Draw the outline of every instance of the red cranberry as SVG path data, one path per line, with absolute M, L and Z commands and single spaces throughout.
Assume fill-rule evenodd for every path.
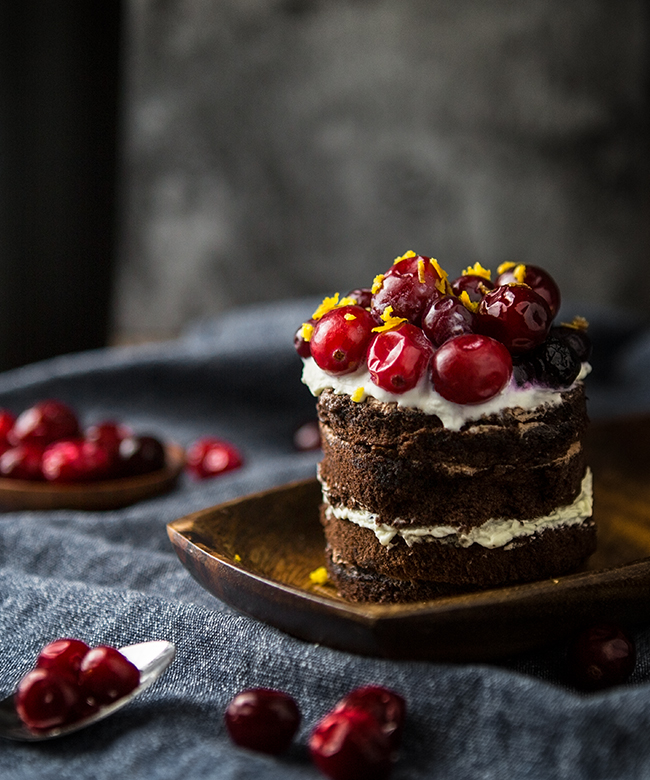
M 15 697 L 16 710 L 20 718 L 29 728 L 37 730 L 55 728 L 63 725 L 68 722 L 74 713 L 80 699 L 80 691 L 68 676 L 59 674 L 53 669 L 37 668 L 25 675 L 19 684 Z
M 61 638 L 50 643 L 41 650 L 36 662 L 36 668 L 49 669 L 59 674 L 68 675 L 76 681 L 82 659 L 90 649 L 86 643 L 80 640 L 68 638 Z
M 543 269 L 533 265 L 523 265 L 524 273 L 517 278 L 516 270 L 519 266 L 515 265 L 501 273 L 495 281 L 495 286 L 505 285 L 517 282 L 522 282 L 529 286 L 545 300 L 551 312 L 551 317 L 555 316 L 560 308 L 561 298 L 559 287 L 549 273 Z
M 44 480 L 41 464 L 43 452 L 43 446 L 32 442 L 26 442 L 22 444 L 12 447 L 4 452 L 0 457 L 0 475 L 7 478 L 31 480 Z
M 472 404 L 484 402 L 498 394 L 509 381 L 512 371 L 512 359 L 506 348 L 500 343 L 486 336 L 469 334 L 457 337 L 446 342 L 434 355 L 432 363 L 432 380 L 436 391 L 446 399 L 458 404 Z
M 256 751 L 277 756 L 288 748 L 300 724 L 300 713 L 297 705 L 293 698 L 284 692 L 263 688 L 244 690 L 235 696 L 228 705 L 224 715 L 226 727 L 231 738 L 237 745 Z
M 425 311 L 422 320 L 422 329 L 434 346 L 440 346 L 446 341 L 456 336 L 474 332 L 474 315 L 458 299 L 451 296 L 443 296 L 434 300 Z
M 391 690 L 382 686 L 374 685 L 367 685 L 355 689 L 345 696 L 337 705 L 334 710 L 335 711 L 349 707 L 357 707 L 366 711 L 376 719 L 390 740 L 392 750 L 397 750 L 401 740 L 406 714 L 406 703 L 403 697 Z
M 391 740 L 375 717 L 361 707 L 344 707 L 328 714 L 317 724 L 309 739 L 309 751 L 314 762 L 323 773 L 334 780 L 383 780 L 388 777 L 391 769 L 393 752 L 391 748 Z
M 468 295 L 472 302 L 479 302 L 483 297 L 486 291 L 493 289 L 495 285 L 489 280 L 483 276 L 472 274 L 464 274 L 451 282 L 451 286 L 455 295 L 459 296 L 464 290 Z
M 112 421 L 104 421 L 91 426 L 86 430 L 84 438 L 88 441 L 97 443 L 112 449 L 118 450 L 120 442 L 125 438 L 133 435 L 133 430 L 128 426 Z
M 298 427 L 294 433 L 293 438 L 294 448 L 299 451 L 308 451 L 317 450 L 321 448 L 320 428 L 317 420 L 313 420 L 305 423 Z
M 353 372 L 359 367 L 365 358 L 368 344 L 372 334 L 372 329 L 378 324 L 367 310 L 357 305 L 348 305 L 330 310 L 316 323 L 310 342 L 311 355 L 320 368 L 333 375 L 341 375 Z
M 493 338 L 505 345 L 511 353 L 518 354 L 532 349 L 542 343 L 547 337 L 552 320 L 551 312 L 545 300 L 530 288 L 524 285 L 498 286 L 485 295 L 479 304 L 477 326 L 480 332 Z
M 636 650 L 633 640 L 619 627 L 612 624 L 598 624 L 581 632 L 571 645 L 568 652 L 568 671 L 571 682 L 579 688 L 585 690 L 598 690 L 625 682 L 634 670 L 636 659 Z
M 15 423 L 15 418 L 12 413 L 5 409 L 0 409 L 0 443 L 6 443 L 9 432 L 13 427 Z
M 121 473 L 126 476 L 133 476 L 147 474 L 164 468 L 166 463 L 166 457 L 163 444 L 156 437 L 145 435 L 134 435 L 126 437 L 120 441 L 118 453 L 118 467 Z
M 107 477 L 117 454 L 104 446 L 95 442 L 78 439 L 76 440 L 61 440 L 48 445 L 43 453 L 41 466 L 43 474 L 46 480 L 57 483 L 66 482 L 75 482 L 99 480 Z
M 402 259 L 391 267 L 384 276 L 381 287 L 372 297 L 372 313 L 378 319 L 388 306 L 393 306 L 392 312 L 393 316 L 406 318 L 411 323 L 419 325 L 423 311 L 433 298 L 439 297 L 440 292 L 435 285 L 440 282 L 441 277 L 432 265 L 429 258 L 421 256 L 417 256 Z
M 224 440 L 214 437 L 203 437 L 192 444 L 187 450 L 186 459 L 187 468 L 194 477 L 201 479 L 212 477 L 238 468 L 243 465 L 243 457 L 235 446 Z
M 368 368 L 373 382 L 378 386 L 390 392 L 400 394 L 414 387 L 425 372 L 433 352 L 433 347 L 422 331 L 417 327 L 409 323 L 405 323 L 394 329 L 378 333 L 371 343 L 368 353 Z
M 139 683 L 140 673 L 136 666 L 116 649 L 108 646 L 100 645 L 90 650 L 82 659 L 79 672 L 79 684 L 86 695 L 93 698 L 100 705 L 108 704 L 126 695 L 136 688 Z
M 20 414 L 8 435 L 9 442 L 15 445 L 23 442 L 38 443 L 42 445 L 64 438 L 76 438 L 80 433 L 78 420 L 73 410 L 61 401 L 49 399 L 37 403 Z
M 357 288 L 347 293 L 345 297 L 354 299 L 358 305 L 369 310 L 372 302 L 372 292 L 370 288 Z

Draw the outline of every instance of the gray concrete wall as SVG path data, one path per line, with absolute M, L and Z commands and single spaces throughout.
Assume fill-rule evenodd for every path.
M 193 318 L 210 316 L 237 304 L 346 289 L 367 283 L 408 248 L 435 256 L 452 274 L 477 261 L 492 267 L 507 259 L 540 264 L 553 272 L 567 297 L 646 310 L 650 304 L 648 277 L 648 17 L 642 0 L 131 0 L 128 24 L 128 93 L 124 159 L 124 224 L 115 326 L 117 332 L 174 334 Z

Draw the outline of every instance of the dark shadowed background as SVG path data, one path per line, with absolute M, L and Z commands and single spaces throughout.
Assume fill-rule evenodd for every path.
M 477 261 L 489 267 L 511 259 L 543 265 L 554 274 L 567 298 L 644 313 L 650 305 L 648 254 L 649 201 L 648 12 L 644 0 L 463 0 L 129 0 L 105 2 L 99 23 L 82 0 L 51 4 L 50 17 L 68 13 L 57 35 L 46 37 L 57 25 L 44 19 L 39 4 L 26 0 L 14 34 L 6 23 L 4 37 L 19 42 L 3 64 L 4 73 L 32 74 L 27 85 L 8 78 L 1 97 L 31 134 L 0 130 L 0 150 L 22 149 L 23 159 L 0 170 L 0 268 L 4 289 L 0 296 L 0 353 L 5 364 L 30 358 L 29 347 L 46 342 L 49 350 L 70 351 L 116 340 L 174 337 L 192 320 L 209 318 L 238 304 L 339 291 L 366 284 L 408 248 L 435 256 L 453 276 Z M 14 358 L 8 346 L 25 332 L 16 319 L 29 318 L 32 300 L 53 310 Z M 19 210 L 12 198 L 35 168 L 41 171 L 38 198 L 27 190 Z M 67 181 L 62 173 L 77 165 L 87 178 Z M 49 99 L 50 115 L 23 108 Z M 47 216 L 47 235 L 33 242 Z M 107 186 L 114 172 L 118 200 Z

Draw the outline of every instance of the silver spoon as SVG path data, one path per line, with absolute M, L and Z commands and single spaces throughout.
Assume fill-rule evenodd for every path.
M 36 732 L 31 731 L 20 719 L 15 709 L 13 694 L 0 701 L 0 737 L 20 741 L 41 741 L 69 734 L 103 719 L 124 706 L 158 679 L 175 658 L 175 645 L 162 639 L 132 645 L 120 648 L 120 652 L 140 670 L 140 681 L 137 687 L 127 695 L 108 705 L 101 707 L 98 711 L 87 717 L 63 726 Z

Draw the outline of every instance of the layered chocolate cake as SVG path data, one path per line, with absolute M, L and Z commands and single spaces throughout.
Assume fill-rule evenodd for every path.
M 499 267 L 497 279 L 477 264 L 452 282 L 434 259 L 408 252 L 369 287 L 327 299 L 296 335 L 296 347 L 304 362 L 303 379 L 316 397 L 324 455 L 318 473 L 322 486 L 321 521 L 325 530 L 328 575 L 344 597 L 358 601 L 398 602 L 430 599 L 439 595 L 553 577 L 576 569 L 595 550 L 595 527 L 591 517 L 591 474 L 585 463 L 581 439 L 588 423 L 583 378 L 588 374 L 590 348 L 584 319 L 553 325 L 561 297 L 553 279 L 539 267 L 508 263 Z

